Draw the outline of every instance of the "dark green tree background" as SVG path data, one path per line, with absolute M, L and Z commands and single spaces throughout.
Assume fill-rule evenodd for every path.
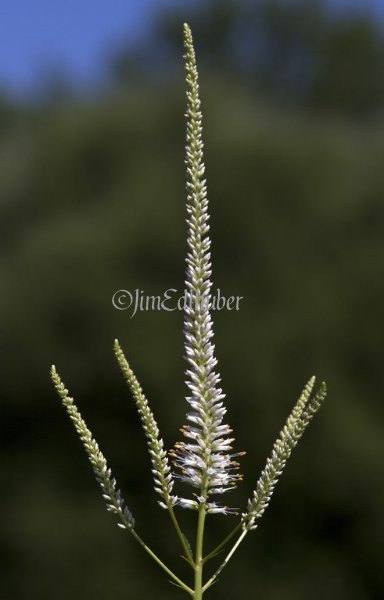
M 184 109 L 181 23 L 188 20 L 194 31 L 204 104 L 207 174 L 212 220 L 214 283 L 225 295 L 243 295 L 240 311 L 214 314 L 217 352 L 237 448 L 248 452 L 241 465 L 246 479 L 234 494 L 233 505 L 244 506 L 276 435 L 305 381 L 314 373 L 329 382 L 329 399 L 296 451 L 259 528 L 247 541 L 210 595 L 220 600 L 236 598 L 369 600 L 383 597 L 382 551 L 384 536 L 383 416 L 384 264 L 384 46 L 381 28 L 364 14 L 333 15 L 319 2 L 232 2 L 225 0 L 160 15 L 144 53 L 121 52 L 109 60 L 109 86 L 90 100 L 47 90 L 35 104 L 13 102 L 4 95 L 0 103 L 0 270 L 2 481 L 0 596 L 8 600 L 168 598 L 181 596 L 105 511 L 88 462 L 49 381 L 49 366 L 55 362 L 112 467 L 142 533 L 182 574 L 186 569 L 175 553 L 166 516 L 156 505 L 144 439 L 133 405 L 112 355 L 113 339 L 118 336 L 149 398 L 168 447 L 178 441 L 185 414 L 181 312 L 139 312 L 134 318 L 113 308 L 110 298 L 121 287 L 157 296 L 169 288 L 183 289 L 185 243 L 184 202 Z M 230 518 L 211 517 L 211 544 L 231 528 Z M 194 514 L 180 514 L 187 531 L 193 531 Z

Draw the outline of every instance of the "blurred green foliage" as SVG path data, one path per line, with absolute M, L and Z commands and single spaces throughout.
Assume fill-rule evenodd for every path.
M 106 513 L 88 463 L 49 382 L 49 365 L 55 361 L 115 473 L 144 538 L 175 565 L 175 554 L 165 513 L 156 507 L 144 439 L 130 397 L 113 359 L 112 342 L 118 336 L 148 396 L 168 447 L 178 440 L 185 417 L 181 312 L 140 312 L 132 319 L 112 307 L 112 293 L 122 288 L 158 295 L 171 287 L 182 291 L 185 252 L 183 76 L 181 60 L 176 80 L 163 85 L 144 81 L 91 101 L 43 104 L 21 108 L 4 100 L 0 105 L 1 341 L 2 346 L 1 407 L 3 491 L 0 597 L 14 600 L 121 599 L 129 597 L 166 598 L 179 595 Z M 237 448 L 248 452 L 242 463 L 245 481 L 234 494 L 234 506 L 244 506 L 279 429 L 305 381 L 314 373 L 329 382 L 329 399 L 296 451 L 259 529 L 248 539 L 212 593 L 219 600 L 254 597 L 271 600 L 326 599 L 369 600 L 384 597 L 382 566 L 384 478 L 383 471 L 382 349 L 384 330 L 384 129 L 373 81 L 359 97 L 346 93 L 355 71 L 344 72 L 342 64 L 350 54 L 346 38 L 334 37 L 334 57 L 324 52 L 323 88 L 332 102 L 318 110 L 325 92 L 313 92 L 300 111 L 278 109 L 232 72 L 214 71 L 208 62 L 201 71 L 209 197 L 211 201 L 214 283 L 224 294 L 244 296 L 240 311 L 214 314 L 217 352 Z M 377 68 L 370 59 L 370 41 L 360 53 L 356 40 L 368 36 L 354 24 L 351 46 L 361 60 L 352 63 L 359 72 Z M 230 529 L 230 519 L 211 518 L 211 545 Z M 198 57 L 205 55 L 199 44 L 200 29 L 196 15 L 195 37 Z M 181 514 L 186 529 L 192 531 L 193 514 Z M 179 560 L 179 573 L 188 568 Z M 336 73 L 345 73 L 346 83 Z

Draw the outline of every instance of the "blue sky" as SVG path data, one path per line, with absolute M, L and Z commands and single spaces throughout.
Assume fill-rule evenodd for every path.
M 0 0 L 0 87 L 14 93 L 21 93 L 30 90 L 48 73 L 57 69 L 69 75 L 76 82 L 85 84 L 94 81 L 102 70 L 107 53 L 120 43 L 131 44 L 137 43 L 147 30 L 156 11 L 179 4 L 176 0 Z
M 177 5 L 186 7 L 196 5 L 199 0 L 0 0 L 0 87 L 13 94 L 22 94 L 32 90 L 48 73 L 57 70 L 67 75 L 77 84 L 86 85 L 96 81 L 102 72 L 108 54 L 121 43 L 136 45 L 144 37 L 154 17 L 156 11 Z M 363 5 L 377 11 L 384 8 L 384 0 L 328 0 L 331 4 L 344 6 Z

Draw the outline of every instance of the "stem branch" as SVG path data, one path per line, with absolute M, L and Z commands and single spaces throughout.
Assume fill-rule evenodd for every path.
M 204 564 L 206 562 L 219 553 L 225 546 L 228 542 L 237 532 L 241 527 L 242 526 L 242 522 L 240 521 L 237 526 L 233 529 L 219 545 L 206 556 L 205 556 L 203 560 Z
M 136 532 L 132 529 L 130 529 L 130 532 L 133 536 L 150 556 L 156 561 L 159 565 L 171 578 L 178 585 L 192 596 L 193 596 L 193 590 L 188 586 L 173 573 L 161 560 L 145 543 Z
M 190 565 L 195 569 L 195 564 L 193 558 L 190 548 L 189 548 L 184 535 L 180 528 L 177 518 L 175 514 L 172 506 L 168 506 L 168 511 L 177 533 L 184 551 L 185 553 L 185 557 Z
M 214 574 L 207 582 L 203 587 L 202 591 L 204 592 L 214 583 L 221 572 L 229 561 L 232 556 L 244 538 L 248 531 L 244 529 L 226 557 Z

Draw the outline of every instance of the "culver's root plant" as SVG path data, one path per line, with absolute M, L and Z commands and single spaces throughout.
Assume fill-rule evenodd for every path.
M 188 409 L 185 426 L 181 429 L 184 437 L 171 452 L 166 452 L 155 418 L 141 387 L 117 340 L 114 345 L 117 360 L 135 402 L 147 440 L 151 461 L 155 492 L 159 495 L 159 505 L 168 512 L 186 560 L 191 567 L 192 575 L 189 582 L 182 581 L 151 549 L 139 535 L 132 512 L 125 502 L 103 454 L 53 365 L 51 371 L 53 382 L 82 442 L 102 491 L 108 510 L 116 515 L 119 527 L 127 531 L 159 565 L 173 582 L 196 600 L 200 600 L 205 592 L 213 585 L 247 534 L 256 528 L 269 503 L 276 484 L 292 451 L 325 398 L 327 386 L 323 382 L 315 393 L 315 377 L 310 378 L 273 446 L 271 453 L 244 510 L 233 530 L 215 548 L 204 551 L 204 533 L 206 524 L 216 513 L 229 514 L 238 512 L 219 499 L 233 489 L 242 478 L 238 471 L 238 458 L 244 453 L 232 451 L 232 431 L 224 419 L 226 412 L 214 350 L 211 310 L 211 269 L 208 203 L 204 171 L 202 131 L 198 76 L 191 30 L 185 23 L 184 35 L 187 94 L 187 121 L 186 144 L 188 252 L 186 259 L 186 300 L 184 307 L 184 332 L 187 367 Z M 176 512 L 180 508 L 189 509 L 196 512 L 196 538 L 192 546 L 183 533 Z M 216 570 L 209 577 L 204 578 L 207 562 L 222 552 L 224 557 Z M 178 496 L 174 489 L 177 479 L 192 487 L 190 497 Z

